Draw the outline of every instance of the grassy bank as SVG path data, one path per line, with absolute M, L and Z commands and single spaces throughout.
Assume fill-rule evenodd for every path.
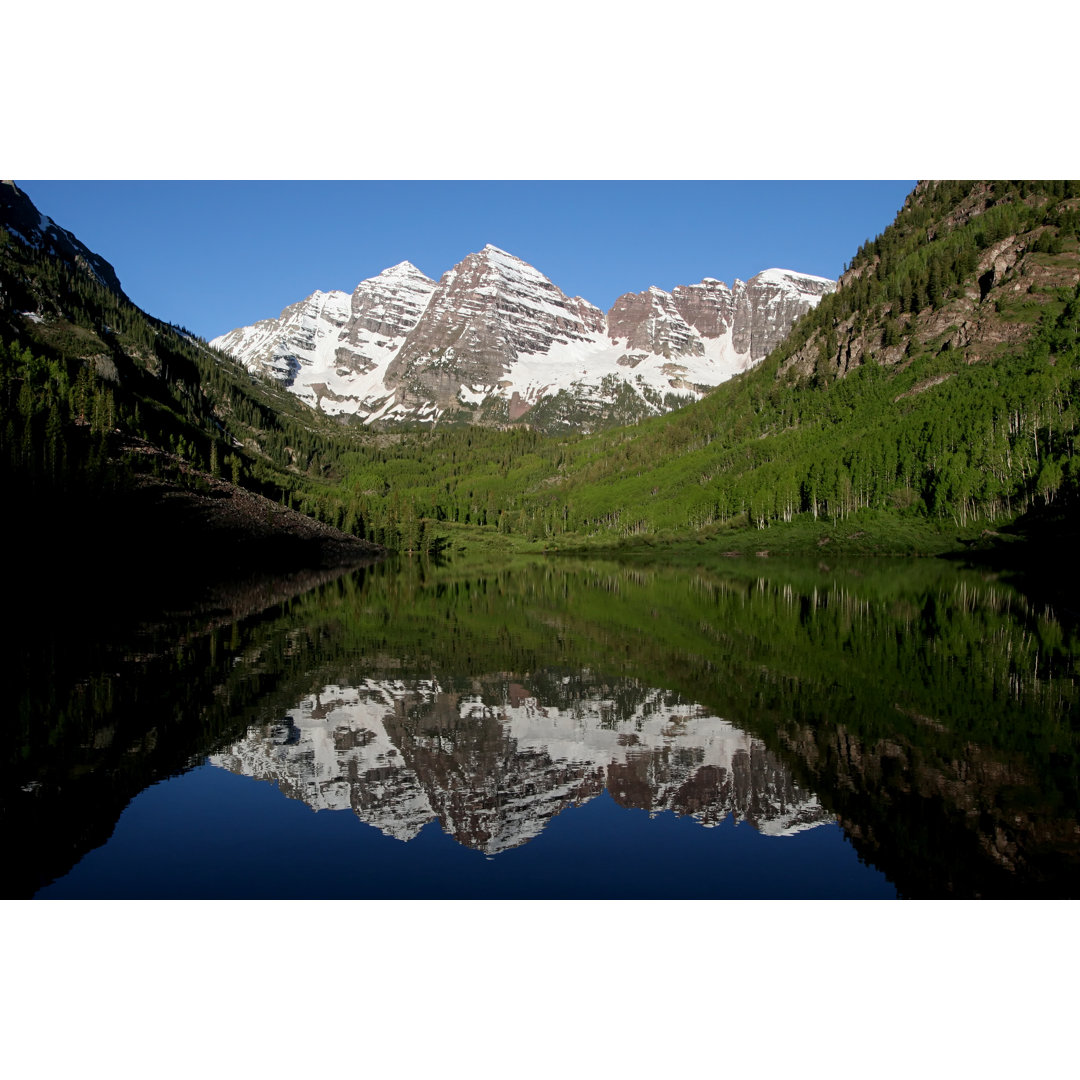
M 1016 538 L 981 525 L 964 528 L 917 519 L 903 519 L 870 512 L 837 522 L 807 519 L 775 524 L 763 529 L 710 527 L 690 534 L 684 531 L 614 538 L 609 534 L 590 536 L 567 534 L 547 540 L 528 540 L 520 536 L 502 535 L 490 528 L 440 523 L 440 531 L 447 536 L 449 550 L 481 557 L 508 558 L 523 554 L 561 554 L 699 560 L 703 557 L 764 558 L 771 556 L 818 556 L 825 558 L 836 555 L 925 556 L 958 555 L 1016 543 Z

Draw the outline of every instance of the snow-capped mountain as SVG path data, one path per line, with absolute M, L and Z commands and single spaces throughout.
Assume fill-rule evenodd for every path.
M 356 412 L 360 402 L 375 403 L 388 397 L 382 378 L 402 339 L 424 313 L 436 284 L 408 262 L 403 262 L 359 284 L 351 295 L 342 291 L 318 292 L 284 309 L 277 319 L 267 319 L 217 338 L 210 344 L 240 359 L 249 370 L 280 381 L 308 403 L 329 413 Z
M 281 722 L 252 727 L 245 739 L 211 758 L 211 763 L 237 773 L 277 783 L 282 792 L 317 809 L 351 809 L 365 822 L 404 842 L 434 819 L 461 843 L 491 854 L 513 848 L 538 835 L 554 815 L 607 791 L 623 806 L 690 816 L 708 828 L 732 815 L 766 835 L 785 836 L 833 819 L 812 794 L 799 788 L 783 765 L 757 739 L 675 695 L 626 680 L 613 687 L 582 673 L 575 688 L 541 701 L 535 689 L 510 680 L 484 680 L 471 695 L 446 691 L 433 681 L 367 681 L 356 687 L 328 686 L 290 711 Z
M 770 269 L 730 288 L 714 278 L 666 292 L 658 288 L 619 297 L 607 315 L 581 297 L 570 298 L 533 266 L 489 244 L 448 271 L 437 284 L 406 261 L 360 284 L 352 294 L 317 292 L 273 318 L 233 331 L 211 342 L 255 371 L 277 379 L 310 404 L 332 414 L 352 414 L 366 423 L 455 417 L 496 423 L 522 419 L 545 399 L 560 399 L 558 414 L 567 423 L 586 428 L 606 417 L 617 400 L 621 417 L 662 412 L 694 398 L 762 359 L 786 335 L 794 321 L 836 286 L 830 279 Z

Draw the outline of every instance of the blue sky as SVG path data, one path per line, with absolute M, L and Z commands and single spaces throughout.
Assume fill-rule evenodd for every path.
M 569 295 L 581 295 L 606 311 L 621 293 L 693 283 L 708 275 L 731 283 L 773 266 L 835 278 L 863 241 L 880 233 L 893 219 L 915 181 L 126 181 L 16 181 L 41 210 L 113 264 L 129 297 L 152 315 L 180 324 L 209 339 L 235 327 L 277 315 L 281 309 L 319 289 L 352 290 L 358 282 L 406 259 L 435 279 L 468 254 L 490 242 L 530 262 Z
M 527 260 L 563 289 L 606 309 L 620 293 L 717 277 L 731 283 L 772 265 L 834 277 L 861 243 L 889 225 L 914 182 L 896 176 L 1072 175 L 1076 153 L 1053 103 L 1073 100 L 1076 66 L 1033 48 L 1010 56 L 1009 85 L 1031 90 L 985 98 L 985 58 L 1001 52 L 998 21 L 972 17 L 970 4 L 917 0 L 899 18 L 893 9 L 840 0 L 824 8 L 790 0 L 761 5 L 703 5 L 690 16 L 658 10 L 638 19 L 609 1 L 554 0 L 542 10 L 484 0 L 387 6 L 328 0 L 294 22 L 252 17 L 250 5 L 195 0 L 181 19 L 167 6 L 131 20 L 127 0 L 74 8 L 47 0 L 4 14 L 11 41 L 36 41 L 48 27 L 49 76 L 42 78 L 39 48 L 8 49 L 5 74 L 15 96 L 5 119 L 4 168 L 48 214 L 112 263 L 130 296 L 148 311 L 209 337 L 278 312 L 316 289 L 345 288 L 406 258 L 435 278 L 489 241 Z M 922 78 L 928 42 L 950 59 Z

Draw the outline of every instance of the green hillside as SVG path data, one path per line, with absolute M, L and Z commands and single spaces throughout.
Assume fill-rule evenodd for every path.
M 522 547 L 703 542 L 722 550 L 800 550 L 828 543 L 863 550 L 940 550 L 1032 520 L 1070 528 L 1078 497 L 1076 463 L 1080 298 L 1080 183 L 1073 181 L 921 182 L 889 227 L 855 254 L 836 291 L 798 322 L 786 342 L 757 367 L 674 414 L 590 436 L 551 437 L 527 428 L 487 429 L 463 426 L 375 434 L 331 422 L 182 330 L 156 321 L 71 262 L 44 255 L 0 229 L 0 462 L 11 504 L 52 527 L 71 521 L 78 512 L 121 507 L 147 474 L 191 490 L 234 483 L 368 541 L 394 548 L 431 550 L 447 537 L 455 544 Z
M 210 565 L 220 553 L 199 548 L 199 541 L 221 541 L 220 518 L 277 519 L 280 527 L 294 522 L 290 509 L 335 526 L 344 520 L 340 486 L 335 479 L 335 426 L 281 389 L 256 380 L 235 363 L 183 329 L 154 320 L 90 270 L 82 257 L 47 253 L 22 241 L 14 227 L 0 229 L 0 471 L 8 509 L 23 525 L 15 537 L 22 556 L 39 557 L 49 534 L 68 536 L 74 528 L 88 561 L 148 559 L 146 549 L 164 547 L 168 554 L 200 555 Z M 3 193 L 18 211 L 26 196 Z M 251 533 L 251 519 L 238 531 Z M 279 528 L 286 545 L 291 535 Z
M 871 535 L 888 549 L 891 534 L 902 548 L 950 546 L 944 535 L 1002 526 L 1026 514 L 1068 518 L 1076 506 L 1077 474 L 1073 454 L 1077 428 L 1080 186 L 1075 182 L 921 183 L 886 230 L 856 254 L 838 290 L 797 323 L 788 341 L 753 370 L 717 388 L 704 401 L 634 427 L 566 441 L 439 431 L 402 437 L 375 458 L 361 450 L 345 469 L 369 518 L 396 499 L 417 516 L 545 542 L 709 539 L 722 544 L 799 547 L 818 542 L 827 531 Z

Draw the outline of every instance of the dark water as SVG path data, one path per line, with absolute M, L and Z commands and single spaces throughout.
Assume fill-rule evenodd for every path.
M 532 561 L 495 571 L 385 564 L 359 571 L 237 622 L 141 634 L 35 638 L 17 672 L 17 706 L 8 721 L 3 817 L 16 872 L 8 896 L 69 897 L 656 898 L 1031 897 L 1076 895 L 1080 863 L 1077 702 L 1080 643 L 1069 615 L 993 576 L 929 561 L 886 560 L 833 566 L 751 563 L 692 569 Z

